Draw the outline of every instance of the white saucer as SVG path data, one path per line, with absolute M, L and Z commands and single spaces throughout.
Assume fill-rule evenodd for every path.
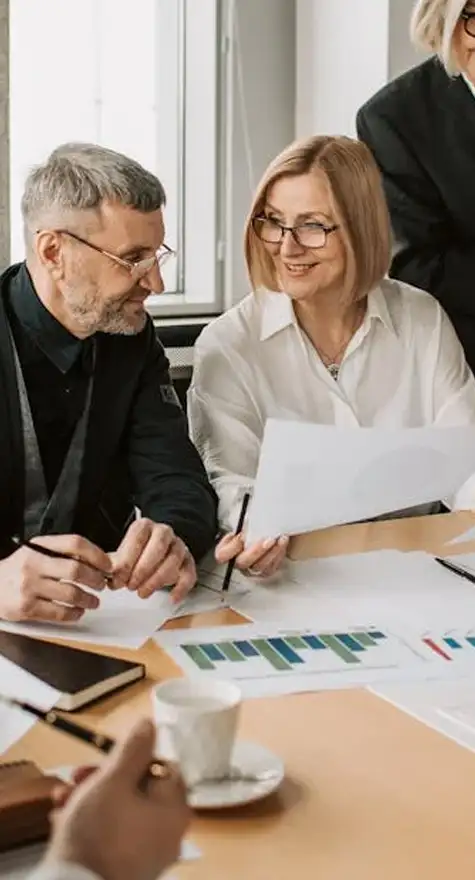
M 234 773 L 249 777 L 255 777 L 255 779 L 232 779 L 215 782 L 205 782 L 197 784 L 189 793 L 188 802 L 190 807 L 201 810 L 211 810 L 222 809 L 245 805 L 265 798 L 277 789 L 283 780 L 285 775 L 283 762 L 279 757 L 264 747 L 255 743 L 243 741 L 238 741 L 235 746 L 232 759 L 232 765 Z
M 267 797 L 279 787 L 285 776 L 283 761 L 272 752 L 259 744 L 245 741 L 238 741 L 235 746 L 232 758 L 233 773 L 256 779 L 232 779 L 215 782 L 205 782 L 197 784 L 188 794 L 188 803 L 191 808 L 202 810 L 210 810 L 223 809 L 246 805 Z M 47 771 L 66 781 L 70 781 L 74 767 L 63 766 Z

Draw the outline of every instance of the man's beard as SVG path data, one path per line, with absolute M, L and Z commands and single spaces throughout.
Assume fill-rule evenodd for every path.
M 83 286 L 69 287 L 63 291 L 64 300 L 72 317 L 88 335 L 98 332 L 117 335 L 134 335 L 140 332 L 145 326 L 147 317 L 145 311 L 127 315 L 124 307 L 137 290 L 134 288 L 115 301 L 104 302 L 101 298 L 97 287 L 91 284 Z

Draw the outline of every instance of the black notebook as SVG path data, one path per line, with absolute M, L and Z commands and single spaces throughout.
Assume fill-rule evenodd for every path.
M 145 676 L 145 668 L 143 664 L 101 655 L 88 651 L 73 648 L 65 645 L 44 641 L 27 636 L 0 631 L 0 655 L 60 692 L 61 696 L 56 704 L 57 708 L 66 711 L 74 711 L 103 696 L 142 678 Z

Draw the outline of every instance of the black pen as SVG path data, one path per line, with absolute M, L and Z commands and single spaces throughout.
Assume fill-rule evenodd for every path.
M 475 574 L 472 574 L 460 566 L 457 565 L 452 562 L 440 557 L 435 557 L 435 561 L 452 572 L 462 577 L 475 584 Z
M 70 735 L 84 743 L 94 746 L 102 752 L 108 754 L 116 744 L 115 740 L 105 734 L 97 733 L 60 715 L 54 709 L 46 711 L 32 704 L 0 694 L 0 703 L 20 709 L 34 716 L 47 725 Z M 155 777 L 165 777 L 169 774 L 167 764 L 155 758 L 149 769 L 149 774 Z
M 238 523 L 236 528 L 235 535 L 239 535 L 242 530 L 250 499 L 250 493 L 244 493 L 243 499 L 240 513 Z M 223 581 L 222 590 L 223 592 L 228 591 L 231 579 L 236 562 L 236 557 L 234 557 L 228 562 Z
M 29 540 L 19 538 L 17 535 L 11 538 L 12 543 L 18 547 L 25 547 L 37 552 L 42 555 L 50 558 L 74 561 L 78 562 L 101 574 L 105 581 L 110 585 L 113 581 L 113 574 L 104 571 L 93 564 L 76 555 L 70 554 L 63 552 L 57 551 Z

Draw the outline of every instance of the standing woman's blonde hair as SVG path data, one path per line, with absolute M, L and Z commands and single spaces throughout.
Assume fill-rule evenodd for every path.
M 417 0 L 412 13 L 410 25 L 410 32 L 412 41 L 416 47 L 438 55 L 445 67 L 448 74 L 453 75 L 460 73 L 457 61 L 453 49 L 453 38 L 455 29 L 466 4 L 466 0 Z
M 383 190 L 381 176 L 371 152 L 362 142 L 343 136 L 316 136 L 292 144 L 276 157 L 266 171 L 258 187 L 245 227 L 244 246 L 247 268 L 253 291 L 258 289 L 279 290 L 281 285 L 276 275 L 273 261 L 262 242 L 255 233 L 252 220 L 264 210 L 269 189 L 281 178 L 309 174 L 316 171 L 323 172 L 329 184 L 335 215 L 344 242 L 347 259 L 347 279 L 348 295 L 353 299 L 365 297 L 383 278 L 388 271 L 391 252 L 390 220 Z

